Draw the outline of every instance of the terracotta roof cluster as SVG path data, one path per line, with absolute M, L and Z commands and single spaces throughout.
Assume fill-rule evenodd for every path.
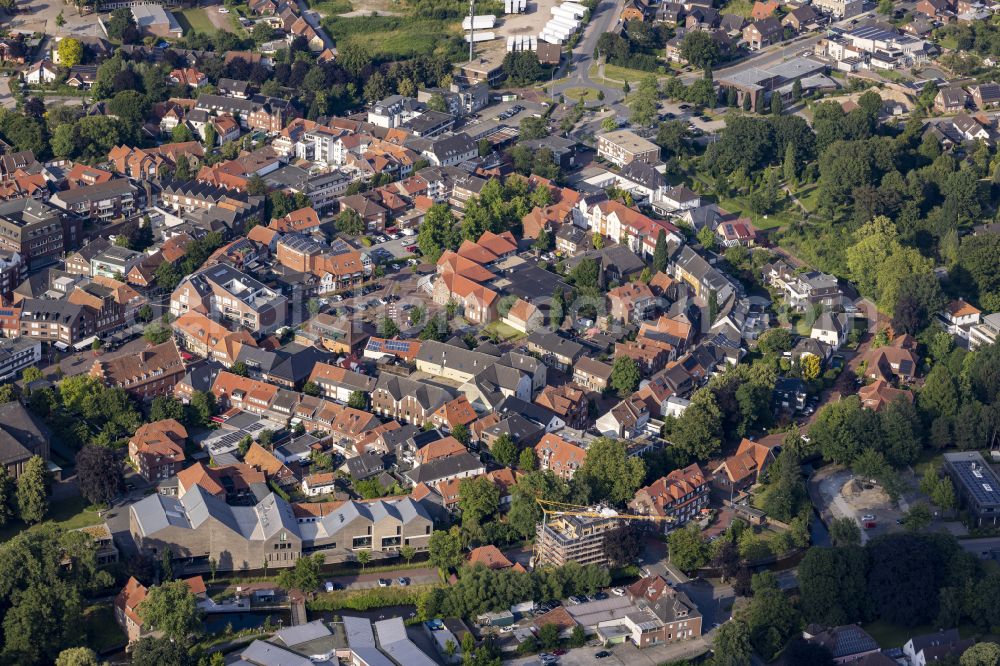
M 637 491 L 634 501 L 636 506 L 654 515 L 663 516 L 669 515 L 672 509 L 693 499 L 691 495 L 706 484 L 706 476 L 698 464 L 694 463 L 685 468 L 672 471 L 666 476 L 662 477 L 651 484 Z
M 581 447 L 566 440 L 554 433 L 546 433 L 535 446 L 536 457 L 540 460 L 543 467 L 564 478 L 569 478 L 583 465 L 586 459 L 586 450 Z
M 238 463 L 219 467 L 210 467 L 198 462 L 177 473 L 180 496 L 196 485 L 201 487 L 210 494 L 221 499 L 225 499 L 228 487 L 233 492 L 242 492 L 249 491 L 252 484 L 259 483 L 266 483 L 265 475 L 260 471 L 247 464 Z

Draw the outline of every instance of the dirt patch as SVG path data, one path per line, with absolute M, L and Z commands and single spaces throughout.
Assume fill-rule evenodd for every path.
M 880 487 L 864 483 L 856 479 L 850 479 L 844 483 L 840 490 L 840 494 L 851 507 L 858 511 L 865 511 L 891 507 L 891 502 L 887 494 Z

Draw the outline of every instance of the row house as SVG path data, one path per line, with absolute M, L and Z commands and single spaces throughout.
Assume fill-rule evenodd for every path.
M 59 348 L 64 350 L 94 334 L 95 326 L 95 313 L 89 307 L 62 300 L 40 299 L 27 298 L 20 302 L 20 316 L 19 320 L 20 336 L 28 339 L 51 342 Z
M 375 414 L 407 423 L 422 424 L 432 422 L 435 412 L 455 398 L 450 392 L 441 387 L 383 372 L 378 378 L 371 397 L 371 409 Z
M 113 388 L 122 388 L 136 400 L 148 401 L 158 396 L 171 394 L 174 387 L 185 373 L 184 362 L 173 339 L 158 345 L 151 345 L 136 354 L 120 356 L 109 360 L 96 360 L 88 374 Z
M 585 429 L 589 423 L 589 418 L 588 414 L 589 404 L 585 393 L 582 389 L 571 384 L 564 384 L 558 387 L 546 385 L 535 399 L 534 403 L 551 411 L 563 421 L 567 427 L 578 429 Z
M 249 99 L 242 99 L 217 95 L 201 94 L 198 98 L 194 109 L 205 111 L 212 115 L 220 115 L 227 114 L 237 119 L 241 126 L 254 130 L 260 130 L 271 133 L 278 133 L 295 115 L 294 107 L 286 100 L 260 95 L 255 95 Z
M 189 311 L 174 319 L 171 324 L 176 338 L 181 347 L 190 353 L 217 361 L 228 367 L 235 363 L 242 346 L 257 347 L 257 342 L 247 330 L 242 328 L 232 331 L 199 312 Z
M 135 321 L 126 319 L 126 309 L 124 304 L 118 302 L 115 292 L 109 288 L 95 282 L 76 286 L 66 299 L 70 303 L 85 306 L 94 313 L 94 334 L 99 336 L 119 330 L 125 326 L 128 321 Z

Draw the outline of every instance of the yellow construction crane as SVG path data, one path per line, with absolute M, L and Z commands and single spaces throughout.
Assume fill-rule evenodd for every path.
M 558 517 L 563 516 L 577 516 L 599 518 L 615 518 L 623 520 L 640 520 L 658 522 L 672 522 L 673 518 L 669 516 L 630 514 L 622 513 L 612 508 L 603 506 L 585 506 L 536 498 L 545 518 L 552 516 Z
M 554 528 L 549 528 L 549 517 L 558 519 L 570 516 L 576 516 L 599 519 L 622 520 L 635 520 L 653 522 L 672 522 L 673 518 L 669 516 L 646 515 L 622 513 L 612 508 L 604 506 L 586 506 L 535 498 L 543 514 L 542 531 L 544 533 L 551 529 L 561 532 L 567 527 L 563 525 Z M 532 547 L 531 567 L 539 561 L 539 553 L 540 541 L 546 538 L 544 534 L 538 534 Z M 582 539 L 592 539 L 597 535 L 593 533 L 581 535 Z

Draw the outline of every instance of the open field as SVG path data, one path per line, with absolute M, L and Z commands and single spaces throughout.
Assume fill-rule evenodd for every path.
M 459 21 L 391 16 L 360 16 L 356 17 L 328 17 L 323 19 L 323 26 L 337 44 L 339 49 L 352 45 L 365 48 L 374 56 L 389 59 L 400 59 L 419 55 L 446 54 L 453 50 L 463 48 Z
M 172 11 L 186 35 L 193 31 L 206 34 L 212 34 L 217 29 L 206 13 L 208 10 L 198 7 L 194 7 L 185 9 Z

